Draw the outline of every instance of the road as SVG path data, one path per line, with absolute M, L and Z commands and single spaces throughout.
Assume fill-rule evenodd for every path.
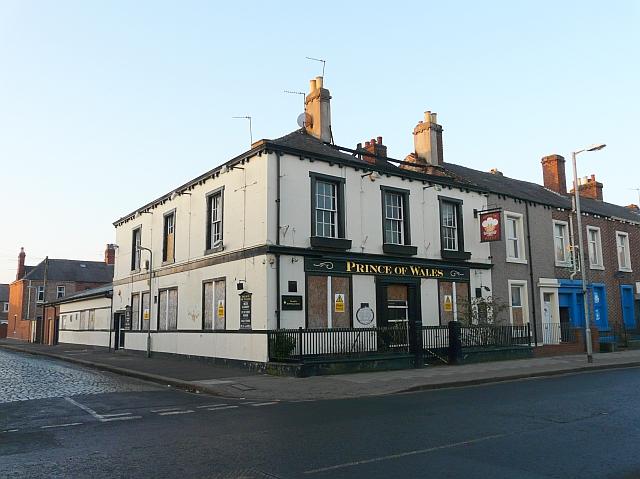
M 7 478 L 175 478 L 389 478 L 393 477 L 482 478 L 640 478 L 640 369 L 625 369 L 473 387 L 369 398 L 329 401 L 281 402 L 257 402 L 192 394 L 42 358 L 0 351 L 0 477 Z

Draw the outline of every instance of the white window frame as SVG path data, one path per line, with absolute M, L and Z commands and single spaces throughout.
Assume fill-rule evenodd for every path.
M 618 261 L 619 271 L 628 272 L 632 272 L 630 252 L 630 248 L 629 233 L 621 231 L 616 231 L 616 254 Z M 625 240 L 625 265 L 620 264 L 620 249 L 619 238 L 624 236 Z
M 441 205 L 442 209 L 450 207 L 452 210 L 452 224 L 445 224 L 445 218 L 444 211 L 441 211 L 440 218 L 440 226 L 442 231 L 441 235 L 443 243 L 441 248 L 446 251 L 459 251 L 460 243 L 459 245 L 458 230 L 459 232 L 458 225 L 459 220 L 458 215 L 458 204 L 452 201 L 442 200 Z M 453 246 L 448 246 L 448 242 L 451 242 Z
M 594 226 L 587 226 L 587 250 L 590 269 L 603 270 L 605 269 L 604 264 L 602 245 L 601 238 L 601 228 Z M 599 261 L 596 263 L 592 263 L 592 257 L 591 253 L 592 251 L 591 232 L 596 232 L 597 234 L 595 245 L 595 252 L 597 256 Z
M 527 264 L 527 260 L 524 247 L 524 228 L 523 215 L 519 213 L 505 211 L 504 226 L 505 224 L 505 237 L 506 259 L 507 262 Z M 516 219 L 516 232 L 517 236 L 514 238 L 509 237 L 509 219 Z M 517 241 L 517 245 L 519 256 L 514 256 L 510 255 L 509 248 L 509 243 L 514 239 Z
M 555 265 L 559 267 L 570 267 L 572 263 L 571 259 L 570 246 L 570 240 L 568 222 L 558 220 L 554 220 L 553 223 L 554 252 Z M 564 233 L 562 239 L 564 243 L 564 260 L 559 260 L 556 255 L 557 247 L 557 241 L 559 237 L 556 234 L 556 226 L 562 226 Z
M 7 313 L 9 310 L 9 304 L 8 302 L 4 302 L 3 305 L 3 310 L 1 310 L 5 313 Z
M 56 291 L 56 298 L 58 299 L 64 297 L 66 293 L 66 287 L 63 285 L 58 285 Z
M 513 314 L 512 293 L 512 287 L 521 287 L 521 306 L 516 307 L 522 307 L 523 315 L 523 326 L 530 324 L 529 308 L 528 301 L 528 284 L 526 280 L 508 280 L 509 311 L 509 316 L 510 324 L 513 325 Z
M 319 178 L 315 182 L 315 209 L 314 213 L 315 229 L 315 233 L 317 237 L 334 238 L 339 238 L 338 224 L 339 216 L 338 190 L 339 186 L 336 182 Z M 322 184 L 329 187 L 329 195 L 325 194 L 320 195 L 318 186 Z M 323 204 L 321 207 L 318 199 L 321 195 L 324 198 L 328 198 L 331 204 L 328 208 Z M 329 218 L 328 222 L 323 219 Z
M 40 303 L 44 302 L 45 298 L 45 292 L 44 285 L 41 285 L 36 287 L 36 303 Z
M 401 245 L 405 244 L 405 230 L 404 226 L 405 220 L 405 195 L 399 192 L 388 190 L 383 191 L 384 199 L 384 244 L 392 244 Z M 398 204 L 394 206 L 392 198 L 398 197 Z M 398 241 L 393 241 L 393 236 L 397 236 Z M 391 211 L 391 215 L 387 214 Z M 387 201 L 389 199 L 389 204 Z

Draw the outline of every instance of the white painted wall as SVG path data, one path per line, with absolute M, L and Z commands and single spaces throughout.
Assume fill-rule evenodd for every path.
M 70 331 L 66 330 L 59 332 L 59 342 L 67 344 L 78 344 L 108 347 L 109 345 L 109 333 L 106 331 Z M 113 346 L 113 337 L 112 339 L 111 346 Z
M 426 326 L 436 326 L 440 324 L 439 312 L 438 281 L 434 279 L 422 279 L 421 281 L 421 304 L 422 324 Z

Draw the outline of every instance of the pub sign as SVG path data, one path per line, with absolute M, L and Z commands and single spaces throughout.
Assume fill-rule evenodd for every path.
M 481 212 L 479 216 L 480 218 L 480 241 L 483 242 L 501 241 L 501 211 L 497 210 L 498 211 L 491 211 Z

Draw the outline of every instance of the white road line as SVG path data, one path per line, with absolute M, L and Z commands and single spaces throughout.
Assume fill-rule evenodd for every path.
M 159 415 L 164 416 L 170 415 L 185 414 L 196 412 L 193 410 L 176 410 L 178 411 L 174 411 L 160 412 Z
M 278 402 L 276 400 L 275 402 L 271 402 L 257 403 L 251 404 L 251 406 L 256 407 L 266 406 L 271 405 L 278 404 Z
M 41 429 L 54 428 L 64 427 L 80 425 L 84 423 L 78 422 L 74 422 L 76 423 L 69 423 L 65 424 L 53 425 L 41 426 Z
M 17 429 L 7 429 L 9 430 L 0 431 L 0 433 L 7 433 L 16 432 L 19 430 Z
M 157 413 L 169 411 L 181 410 L 183 408 L 179 407 L 168 407 L 170 408 L 165 408 L 150 410 L 150 412 L 155 413 Z
M 230 409 L 237 408 L 240 406 L 230 405 L 232 406 L 227 406 L 211 408 L 206 409 L 209 411 L 214 411 Z
M 83 410 L 92 416 L 99 421 L 104 421 L 104 418 L 98 413 L 94 410 L 89 407 L 78 402 L 68 397 L 63 398 L 67 401 Z
M 508 436 L 508 434 L 498 434 L 470 440 L 423 449 L 410 451 L 391 455 L 377 457 L 369 459 L 340 464 L 316 469 L 305 471 L 304 474 L 313 474 L 362 465 L 411 456 L 462 446 L 469 445 L 489 440 Z
M 122 421 L 129 420 L 140 419 L 143 417 L 141 416 L 125 416 L 121 417 L 115 417 L 107 419 L 104 419 L 103 422 Z
M 100 415 L 104 418 L 109 418 L 123 416 L 128 416 L 132 414 L 129 412 L 124 412 L 126 413 L 122 413 L 104 414 Z
M 216 407 L 220 406 L 224 406 L 228 405 L 225 403 L 221 403 L 223 404 L 213 404 L 197 406 L 198 409 L 203 408 Z

